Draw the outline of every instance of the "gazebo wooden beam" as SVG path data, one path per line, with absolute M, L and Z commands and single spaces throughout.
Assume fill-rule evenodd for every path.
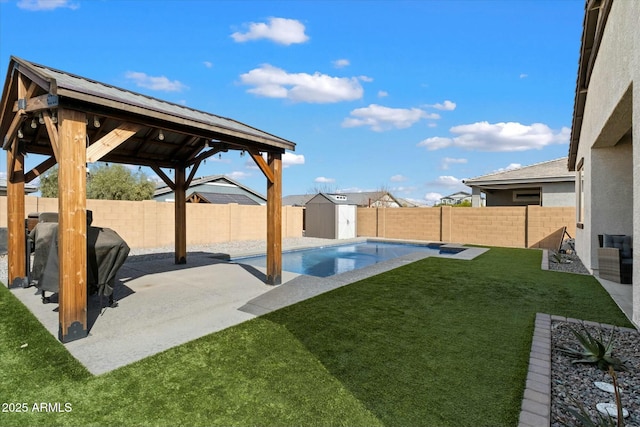
M 252 157 L 254 161 L 263 173 L 267 179 L 269 183 L 274 183 L 275 177 L 271 165 L 267 163 L 259 152 L 255 150 L 249 150 L 249 153 Z
M 86 113 L 65 109 L 58 109 L 59 125 L 59 145 L 60 155 L 58 179 L 59 203 L 58 248 L 59 270 L 59 339 L 64 343 L 88 336 L 87 317 L 87 230 L 86 207 Z
M 41 175 L 52 167 L 57 164 L 56 158 L 52 156 L 45 160 L 35 167 L 30 171 L 24 175 L 24 180 L 26 183 L 30 182 L 37 177 Z
M 150 165 L 151 169 L 163 180 L 168 187 L 175 191 L 175 184 L 162 170 L 159 166 L 155 165 Z
M 93 163 L 97 161 L 126 141 L 143 127 L 140 125 L 125 122 L 120 125 L 91 145 L 87 149 L 87 163 Z

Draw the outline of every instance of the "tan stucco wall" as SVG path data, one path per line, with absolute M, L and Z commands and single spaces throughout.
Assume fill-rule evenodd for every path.
M 628 0 L 615 0 L 612 5 L 589 84 L 577 155 L 577 162 L 584 158 L 585 200 L 584 228 L 577 231 L 576 241 L 578 253 L 586 266 L 597 273 L 597 235 L 604 233 L 619 233 L 640 235 L 640 150 L 637 145 L 640 140 L 640 33 L 640 2 Z M 633 321 L 640 325 L 640 251 L 634 250 Z M 611 147 L 631 125 L 635 151 L 630 141 Z
M 133 248 L 173 246 L 175 240 L 174 227 L 174 203 L 147 201 L 136 202 L 128 201 L 87 200 L 87 209 L 91 210 L 93 215 L 93 225 L 113 229 Z M 247 206 L 235 204 L 219 205 L 209 204 L 187 203 L 187 245 L 193 245 L 242 240 L 259 240 L 266 239 L 266 206 Z M 282 237 L 302 237 L 302 207 L 282 206 Z M 58 212 L 58 199 L 29 196 L 25 198 L 26 214 L 34 212 Z M 6 197 L 0 197 L 0 227 L 7 227 L 7 212 Z
M 570 236 L 575 236 L 575 207 L 559 207 L 553 208 L 536 206 L 522 207 L 458 208 L 444 206 L 435 208 L 402 208 L 398 209 L 372 208 L 358 208 L 358 236 L 450 242 L 495 246 L 545 248 L 557 248 L 562 228 L 566 226 Z

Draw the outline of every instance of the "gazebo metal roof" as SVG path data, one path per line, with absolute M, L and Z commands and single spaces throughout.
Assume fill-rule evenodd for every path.
M 171 168 L 180 163 L 190 166 L 207 157 L 202 151 L 208 146 L 215 149 L 215 153 L 232 149 L 253 149 L 257 151 L 274 151 L 295 150 L 294 143 L 234 120 L 154 98 L 17 58 L 12 56 L 5 83 L 3 100 L 12 89 L 11 85 L 16 71 L 25 75 L 37 85 L 25 108 L 25 121 L 32 112 L 39 121 L 38 111 L 44 106 L 55 108 L 62 104 L 85 111 L 88 115 L 87 132 L 90 144 L 117 128 L 124 121 L 136 124 L 134 134 L 99 160 L 107 162 L 124 163 Z M 40 125 L 34 129 L 29 126 L 22 126 L 22 132 L 30 142 L 26 147 L 27 152 L 48 155 L 53 154 L 46 131 Z M 10 128 L 13 115 L 19 108 L 16 101 L 11 106 L 3 103 L 0 122 L 0 134 L 4 136 L 3 148 L 7 148 L 8 141 L 7 132 Z

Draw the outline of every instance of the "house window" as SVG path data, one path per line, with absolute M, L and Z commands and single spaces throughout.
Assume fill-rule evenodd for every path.
M 585 206 L 584 199 L 584 164 L 583 159 L 581 159 L 576 170 L 577 195 L 576 202 L 576 220 L 579 228 L 582 228 L 584 221 L 584 210 Z
M 540 195 L 540 189 L 532 189 L 528 190 L 517 190 L 513 191 L 513 202 L 525 203 L 530 205 L 535 204 L 539 205 L 541 200 Z

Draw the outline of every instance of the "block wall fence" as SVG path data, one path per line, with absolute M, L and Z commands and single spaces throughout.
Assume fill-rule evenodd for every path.
M 174 204 L 170 202 L 142 201 L 117 201 L 88 199 L 86 208 L 93 213 L 93 226 L 113 229 L 124 239 L 131 248 L 145 248 L 173 246 L 175 240 L 174 229 Z M 222 205 L 187 203 L 187 245 L 193 245 L 242 240 L 266 240 L 266 206 L 249 206 L 234 204 Z M 282 238 L 302 236 L 303 207 L 282 206 Z M 58 212 L 58 199 L 27 196 L 25 200 L 25 214 L 40 212 Z M 0 227 L 7 227 L 7 196 L 0 196 Z
M 433 208 L 359 208 L 357 220 L 358 236 L 437 241 L 495 246 L 556 249 L 562 237 L 563 227 L 567 226 L 567 232 L 575 238 L 575 207 L 550 207 L 532 206 L 510 207 L 456 208 L 448 206 Z
M 450 242 L 495 246 L 538 248 L 555 248 L 560 240 L 562 228 L 566 226 L 569 234 L 575 237 L 575 207 L 543 207 L 537 206 L 509 207 L 457 208 L 445 206 L 434 208 L 357 208 L 357 236 Z M 148 248 L 174 245 L 174 204 L 169 202 L 143 201 L 113 201 L 88 199 L 86 208 L 93 212 L 93 225 L 113 229 L 133 248 Z M 187 245 L 193 245 L 244 240 L 266 240 L 266 206 L 222 205 L 187 203 Z M 282 238 L 299 237 L 303 236 L 303 207 L 283 206 L 282 211 Z M 58 199 L 27 196 L 25 200 L 25 213 L 40 212 L 58 212 Z M 7 196 L 0 196 L 0 227 L 7 227 Z

